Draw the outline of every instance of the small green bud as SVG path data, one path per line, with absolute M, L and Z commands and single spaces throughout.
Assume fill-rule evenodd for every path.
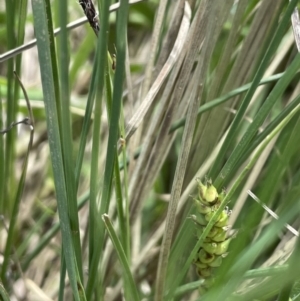
M 202 246 L 204 250 L 210 254 L 217 254 L 215 253 L 218 247 L 217 243 L 211 242 L 213 243 L 203 243 L 203 245 Z
M 230 238 L 222 242 L 218 243 L 214 254 L 219 255 L 221 255 L 227 252 L 231 239 Z
M 209 213 L 205 214 L 205 219 L 208 223 L 210 221 L 215 212 L 216 211 L 210 211 L 212 212 L 207 212 Z
M 203 263 L 199 261 L 198 261 L 194 262 L 194 263 L 198 269 L 198 272 L 200 270 L 209 268 L 208 264 Z
M 200 277 L 205 278 L 211 277 L 212 275 L 212 269 L 209 267 L 205 269 L 198 269 L 198 273 Z
M 203 243 L 203 246 L 202 246 L 205 251 L 211 254 L 221 255 L 227 252 L 228 247 L 231 239 L 227 239 L 227 240 L 217 243 L 214 242 L 210 243 Z
M 207 221 L 205 219 L 203 215 L 191 215 L 190 217 L 196 225 L 199 225 L 202 229 L 202 226 L 206 226 L 207 225 Z
M 225 230 L 222 228 L 220 228 L 214 227 L 219 230 L 217 232 L 212 238 L 212 240 L 216 242 L 221 242 L 225 240 L 226 239 L 226 235 L 227 235 Z
M 218 235 L 220 228 L 216 227 L 213 227 L 208 234 L 207 237 L 213 238 L 214 236 Z
M 224 209 L 220 215 L 217 220 L 215 224 L 215 226 L 219 227 L 223 227 L 227 225 L 228 219 L 228 215 L 226 211 Z M 211 220 L 214 214 L 214 213 L 213 209 L 212 211 L 206 214 L 205 217 L 205 219 L 208 223 Z
M 219 194 L 219 200 L 221 201 L 225 198 L 226 194 L 225 190 L 221 190 L 223 191 Z
M 204 204 L 200 201 L 196 199 L 192 199 L 194 200 L 194 203 L 199 213 L 204 214 L 205 214 L 211 211 L 212 210 L 211 207 L 208 206 Z
M 215 226 L 219 227 L 223 227 L 227 225 L 228 224 L 228 220 L 229 218 L 228 214 L 224 209 L 220 215 L 217 222 L 216 222 Z
M 199 193 L 202 200 L 207 203 L 213 203 L 217 201 L 218 197 L 218 193 L 215 187 L 212 185 L 208 183 L 205 186 L 200 180 L 199 185 Z
M 219 267 L 222 263 L 222 258 L 221 256 L 217 256 L 215 259 L 215 260 L 210 263 L 209 264 L 210 267 Z
M 207 253 L 204 249 L 200 249 L 199 254 L 198 252 L 198 256 L 199 260 L 203 263 L 207 263 L 208 264 L 214 261 L 215 259 L 215 255 Z

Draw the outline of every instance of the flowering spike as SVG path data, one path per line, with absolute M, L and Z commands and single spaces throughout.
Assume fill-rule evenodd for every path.
M 207 182 L 207 185 L 204 185 L 200 180 L 199 183 L 199 189 L 200 201 L 201 201 L 205 204 L 209 204 L 215 203 L 218 198 L 218 194 L 216 188 L 209 182 Z
M 230 213 L 230 209 L 225 208 L 217 218 L 216 216 L 216 221 L 204 240 L 203 244 L 199 250 L 194 262 L 197 268 L 198 275 L 205 280 L 203 284 L 199 289 L 203 291 L 208 290 L 214 281 L 213 272 L 213 268 L 219 267 L 222 263 L 222 259 L 226 254 L 231 238 L 227 238 L 228 221 Z M 218 194 L 217 190 L 212 184 L 211 180 L 206 180 L 204 185 L 198 178 L 199 199 L 193 199 L 198 213 L 197 216 L 191 216 L 198 228 L 197 233 L 198 238 L 201 236 L 205 227 L 212 219 L 216 212 L 219 208 L 225 196 L 225 191 L 222 191 L 222 193 Z

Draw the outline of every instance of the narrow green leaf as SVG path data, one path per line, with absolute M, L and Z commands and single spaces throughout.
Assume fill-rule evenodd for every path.
M 265 119 L 268 115 L 272 107 L 282 94 L 288 85 L 294 77 L 300 66 L 300 53 L 295 58 L 282 77 L 277 83 L 276 85 L 269 95 L 246 132 L 237 146 L 226 163 L 215 182 L 216 187 L 222 187 L 225 180 L 240 158 L 247 150 L 249 143 L 250 143 Z
M 76 257 L 77 266 L 80 276 L 82 282 L 83 280 L 82 259 L 80 237 L 80 233 L 78 217 L 77 202 L 77 191 L 75 183 L 75 178 L 73 158 L 73 148 L 70 109 L 69 75 L 69 58 L 68 35 L 67 30 L 68 12 L 67 10 L 68 4 L 67 0 L 61 0 L 59 3 L 59 13 L 58 13 L 61 32 L 58 42 L 59 73 L 60 85 L 60 98 L 59 98 L 61 110 L 61 116 L 59 115 L 61 127 L 61 142 L 63 155 L 66 187 L 69 212 L 70 224 L 74 248 Z
M 80 282 L 72 239 L 68 209 L 63 158 L 61 148 L 58 118 L 57 95 L 55 92 L 53 77 L 52 57 L 50 45 L 50 41 L 48 32 L 47 17 L 45 3 L 41 0 L 33 0 L 32 5 L 37 42 L 39 59 L 44 97 L 49 141 L 51 158 L 53 170 L 59 216 L 61 223 L 62 240 L 64 244 L 63 250 L 66 263 L 67 270 L 75 300 L 78 301 L 81 299 L 78 290 Z
M 19 85 L 20 83 L 27 103 L 30 118 L 28 122 L 30 129 L 30 136 L 27 149 L 22 168 L 22 171 L 17 190 L 16 195 L 14 200 L 12 213 L 10 218 L 10 222 L 8 232 L 7 239 L 4 252 L 4 258 L 1 271 L 1 276 L 2 280 L 6 285 L 6 274 L 13 246 L 13 242 L 15 231 L 16 224 L 17 220 L 21 201 L 25 185 L 25 181 L 27 172 L 28 161 L 31 148 L 32 148 L 34 133 L 34 121 L 28 97 L 26 92 L 20 80 L 16 75 Z
M 211 170 L 208 177 L 216 178 L 218 170 L 229 146 L 235 136 L 240 123 L 248 106 L 265 71 L 268 65 L 270 60 L 277 48 L 282 39 L 283 32 L 285 31 L 287 27 L 290 23 L 290 17 L 293 10 L 297 4 L 298 0 L 292 0 L 289 4 L 281 21 L 265 54 L 256 73 L 251 86 L 246 95 L 233 121 L 229 132 L 221 148 L 220 153 Z M 226 176 L 221 175 L 221 172 L 218 177 L 214 182 L 216 188 L 219 189 L 223 184 L 225 180 Z
M 89 97 L 92 101 L 95 95 L 97 89 L 99 96 L 103 90 L 105 77 L 107 48 L 108 16 L 109 18 L 109 1 L 103 1 L 102 5 L 98 5 L 101 7 L 100 16 L 100 30 L 97 43 L 97 48 L 95 62 L 91 82 L 91 87 L 93 84 L 94 90 L 90 90 Z M 99 226 L 99 217 L 95 220 L 93 232 L 97 238 L 93 245 L 93 249 L 89 251 L 91 260 L 89 260 L 89 276 L 86 287 L 86 295 L 88 300 L 91 300 L 96 282 L 99 278 L 98 271 L 98 267 L 101 254 L 102 248 L 104 241 L 104 235 L 101 234 L 104 233 L 104 228 Z M 87 119 L 84 121 L 86 122 L 84 130 L 86 132 L 82 132 L 81 141 L 81 149 L 78 157 L 76 169 L 76 179 L 78 182 L 78 172 L 81 168 L 83 153 L 84 146 L 86 139 L 88 124 L 91 120 Z M 88 102 L 89 109 L 87 106 L 87 113 L 91 113 L 92 107 Z M 103 292 L 102 286 L 98 289 Z M 92 212 L 92 214 L 96 214 L 96 212 Z M 93 94 L 90 96 L 91 92 Z
M 127 284 L 128 282 L 129 287 L 127 288 L 130 294 L 130 298 L 129 300 L 135 301 L 139 301 L 140 299 L 134 280 L 132 275 L 130 269 L 125 253 L 113 227 L 109 218 L 107 214 L 103 214 L 102 218 L 105 224 L 105 226 L 113 244 L 117 253 L 118 257 L 123 269 L 124 273 L 123 279 L 127 279 Z

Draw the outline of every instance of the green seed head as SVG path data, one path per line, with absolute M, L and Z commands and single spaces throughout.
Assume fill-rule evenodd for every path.
M 215 187 L 209 182 L 205 185 L 200 181 L 199 182 L 199 192 L 201 200 L 202 201 L 206 204 L 214 204 L 218 199 L 218 193 Z
M 229 220 L 230 211 L 225 208 L 220 215 L 215 216 L 213 226 L 205 238 L 194 261 L 199 275 L 204 281 L 199 290 L 203 289 L 205 291 L 210 287 L 214 280 L 213 272 L 215 268 L 219 267 L 222 262 L 222 258 L 226 255 L 231 238 L 228 238 L 227 234 L 228 218 Z M 192 216 L 192 218 L 197 226 L 197 237 L 201 236 L 207 224 L 212 221 L 212 217 L 219 208 L 225 196 L 225 191 L 219 194 L 214 186 L 213 186 L 211 181 L 206 181 L 204 184 L 198 179 L 199 198 L 194 200 L 198 215 Z

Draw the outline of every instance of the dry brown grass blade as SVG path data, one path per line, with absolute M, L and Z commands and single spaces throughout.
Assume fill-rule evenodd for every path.
M 143 83 L 142 90 L 142 97 L 143 99 L 146 95 L 150 87 L 152 78 L 152 72 L 154 64 L 154 62 L 158 47 L 159 43 L 159 38 L 161 31 L 163 27 L 163 21 L 165 17 L 165 13 L 168 1 L 166 0 L 161 0 L 159 3 L 159 7 L 158 7 L 156 19 L 153 31 L 150 50 L 149 51 L 149 59 L 146 67 L 145 74 L 145 79 Z
M 299 13 L 297 8 L 295 8 L 293 13 L 291 17 L 292 25 L 294 34 L 295 42 L 299 53 L 300 51 L 300 26 Z
M 195 144 L 192 149 L 189 160 L 189 164 L 190 168 L 188 169 L 185 182 L 188 182 L 193 176 L 198 168 L 203 162 L 212 149 L 216 144 L 216 139 L 218 136 L 212 131 L 212 127 L 207 129 L 206 126 L 207 121 L 210 115 L 210 110 L 208 112 L 202 115 L 198 126 L 196 132 L 195 139 L 194 137 Z M 216 67 L 224 70 L 216 70 L 214 73 L 213 82 L 208 84 L 214 88 L 208 89 L 209 93 L 206 100 L 210 101 L 218 95 L 218 88 L 224 79 L 223 75 L 226 71 L 230 62 L 229 58 L 232 54 L 234 48 L 234 44 L 237 28 L 238 30 L 237 21 L 234 28 L 230 31 L 231 39 L 232 40 L 228 39 L 228 43 L 226 46 L 226 53 L 224 50 L 222 59 L 221 59 Z M 217 10 L 215 18 L 219 22 L 216 22 L 216 31 L 215 36 L 209 38 L 214 40 L 217 47 L 217 40 L 221 31 L 223 27 L 223 24 L 229 14 L 233 4 L 233 1 L 226 1 L 221 3 Z M 203 143 L 204 139 L 202 139 L 202 135 L 208 131 L 205 143 Z M 242 7 L 236 11 L 236 14 L 240 13 L 244 7 L 244 5 L 240 5 Z M 218 121 L 220 118 L 218 115 Z M 201 152 L 198 150 L 201 149 Z
M 166 221 L 166 226 L 161 249 L 158 266 L 156 281 L 155 301 L 163 300 L 167 268 L 171 244 L 175 223 L 175 218 L 184 178 L 187 165 L 187 161 L 192 143 L 193 135 L 197 117 L 197 110 L 200 104 L 200 100 L 202 95 L 206 74 L 214 46 L 214 40 L 209 38 L 215 35 L 215 31 L 214 20 L 216 11 L 220 4 L 218 0 L 213 1 L 202 1 L 197 11 L 189 34 L 187 47 L 189 48 L 187 56 L 182 72 L 179 83 L 175 89 L 174 94 L 181 98 L 182 94 L 182 89 L 187 85 L 187 75 L 191 73 L 194 61 L 197 56 L 199 48 L 199 42 L 205 31 L 205 37 L 203 47 L 196 71 L 194 72 L 192 81 L 194 82 L 193 89 L 191 92 L 191 100 L 189 104 L 188 112 L 182 140 L 182 147 L 180 151 L 175 173 L 168 210 Z
M 133 174 L 131 180 L 130 191 L 135 190 L 134 197 L 137 200 L 137 192 L 141 189 L 136 185 L 142 186 L 140 182 L 140 178 L 147 163 L 147 158 L 149 157 L 153 142 L 156 135 L 157 131 L 160 126 L 163 115 L 166 109 L 168 99 L 171 92 L 170 84 L 172 87 L 174 85 L 169 83 L 173 81 L 170 79 L 176 77 L 179 71 L 181 64 L 179 61 L 183 60 L 179 57 L 177 64 L 173 69 L 170 78 L 167 83 L 162 96 L 159 103 L 158 109 L 153 116 L 149 121 L 143 123 L 145 129 L 147 129 L 147 133 L 143 134 L 143 140 L 146 142 L 143 145 L 142 151 L 139 157 L 137 165 L 133 170 Z M 158 75 L 169 56 L 176 39 L 181 26 L 185 26 L 187 20 L 186 16 L 182 19 L 184 8 L 185 0 L 180 0 L 177 6 L 174 10 L 172 18 L 170 22 L 171 26 L 170 26 L 165 38 L 157 64 L 154 71 L 154 78 L 157 78 Z M 146 116 L 151 116 L 152 112 L 148 112 Z M 140 139 L 134 139 L 134 141 L 138 140 L 138 144 L 141 143 Z M 135 143 L 130 143 L 131 148 Z M 130 198 L 133 204 L 135 200 Z M 151 148 L 147 147 L 151 144 Z M 182 50 L 181 55 L 182 57 Z
M 183 48 L 172 72 L 160 101 L 160 105 L 158 110 L 151 120 L 148 130 L 144 138 L 145 142 L 132 178 L 130 185 L 131 215 L 133 221 L 139 209 L 138 209 L 144 197 L 149 191 L 162 165 L 174 138 L 176 134 L 169 135 L 169 129 L 173 120 L 173 114 L 174 114 L 168 106 L 170 101 L 174 86 L 181 68 L 185 55 L 185 49 Z M 187 5 L 186 5 L 183 19 L 181 29 L 186 37 L 189 27 L 191 13 Z M 177 105 L 173 103 L 173 107 Z M 154 145 L 155 138 L 156 140 L 155 145 Z M 159 135 L 156 134 L 160 131 Z M 185 110 L 182 113 L 184 114 Z
M 221 55 L 220 61 L 215 70 L 215 75 L 211 84 L 215 88 L 210 90 L 208 96 L 208 101 L 212 100 L 218 96 L 220 92 L 221 85 L 224 81 L 226 71 L 230 62 L 232 58 L 232 54 L 238 39 L 239 29 L 240 29 L 244 11 L 246 10 L 248 4 L 248 0 L 242 0 L 238 2 L 235 14 L 234 14 L 232 22 L 232 27 L 230 31 L 229 36 L 227 40 Z M 224 9 L 227 14 L 229 13 L 231 8 L 229 1 Z
M 180 27 L 185 5 L 185 0 L 179 0 L 176 7 L 175 8 L 171 19 L 169 24 L 171 24 L 171 25 L 165 38 L 162 45 L 160 54 L 157 61 L 154 72 L 153 73 L 155 78 L 163 66 L 169 55 L 177 36 Z
M 244 41 L 233 68 L 232 72 L 231 72 L 223 92 L 227 92 L 240 85 L 243 84 L 249 80 L 249 77 L 256 65 L 259 58 L 258 53 L 262 50 L 262 46 L 264 46 L 265 38 L 267 34 L 271 28 L 274 21 L 274 16 L 276 16 L 281 4 L 282 0 L 275 1 L 262 1 L 261 4 L 257 10 L 253 21 L 248 34 Z
M 127 142 L 141 124 L 149 108 L 153 102 L 157 94 L 170 73 L 180 54 L 185 43 L 186 39 L 186 31 L 185 26 L 182 26 L 180 30 L 173 48 L 168 59 L 165 64 L 146 96 L 142 103 L 130 120 L 127 125 L 125 131 L 126 133 L 125 138 Z

